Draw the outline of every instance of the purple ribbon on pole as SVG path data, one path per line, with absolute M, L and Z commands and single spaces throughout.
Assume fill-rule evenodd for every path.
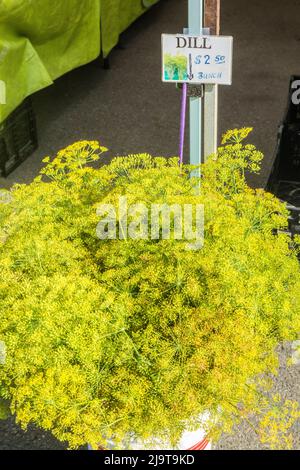
M 182 165 L 183 163 L 184 141 L 185 135 L 186 116 L 187 98 L 187 83 L 183 83 L 182 92 L 181 116 L 180 127 L 180 135 L 179 156 L 179 164 Z

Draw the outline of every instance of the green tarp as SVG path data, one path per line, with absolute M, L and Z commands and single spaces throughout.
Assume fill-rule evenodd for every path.
M 6 83 L 6 105 L 0 105 L 0 122 L 29 95 L 40 89 L 52 84 L 53 80 L 67 72 L 96 58 L 100 51 L 100 4 L 98 0 L 0 0 L 0 79 Z
M 105 57 L 118 42 L 119 34 L 127 29 L 130 24 L 131 24 L 150 7 L 160 0 L 101 0 L 101 14 L 102 36 L 102 48 Z
M 69 71 L 93 60 L 100 54 L 101 42 L 105 57 L 117 43 L 119 35 L 125 29 L 152 4 L 159 0 L 0 0 L 0 123 L 4 120 L 25 98 L 35 92 L 52 84 L 55 79 Z M 3 94 L 4 85 L 6 89 L 6 104 L 1 104 L 1 89 Z

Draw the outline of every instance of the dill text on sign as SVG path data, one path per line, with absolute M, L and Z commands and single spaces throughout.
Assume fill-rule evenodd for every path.
M 209 37 L 196 37 L 187 36 L 189 37 L 181 36 L 177 36 L 177 49 L 189 48 L 190 49 L 207 49 L 207 50 L 212 48 L 211 44 L 209 42 Z

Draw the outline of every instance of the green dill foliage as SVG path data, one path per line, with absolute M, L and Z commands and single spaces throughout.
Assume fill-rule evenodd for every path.
M 262 440 L 275 448 L 289 422 L 285 409 L 281 422 L 276 407 L 276 420 L 262 400 L 266 386 L 258 377 L 267 372 L 276 372 L 278 365 L 276 346 L 281 340 L 295 340 L 300 327 L 300 274 L 296 251 L 286 234 L 273 235 L 276 229 L 286 226 L 288 214 L 283 204 L 269 193 L 248 188 L 245 178 L 245 171 L 258 171 L 262 155 L 251 145 L 243 143 L 250 129 L 229 131 L 222 146 L 201 169 L 203 175 L 200 195 L 195 190 L 195 181 L 190 178 L 191 167 L 178 167 L 178 159 L 154 158 L 148 155 L 137 155 L 114 159 L 110 164 L 95 169 L 85 165 L 96 160 L 105 149 L 96 142 L 81 142 L 61 151 L 53 161 L 45 159 L 46 166 L 35 181 L 27 185 L 15 185 L 0 206 L 0 339 L 6 346 L 6 359 L 0 366 L 0 396 L 10 402 L 11 410 L 24 428 L 30 423 L 51 431 L 57 438 L 75 448 L 88 442 L 93 445 L 111 438 L 119 445 L 129 432 L 146 441 L 154 437 L 170 440 L 175 446 L 184 428 L 199 427 L 198 417 L 208 411 L 210 418 L 206 424 L 208 435 L 214 439 L 251 412 L 264 410 Z M 120 196 L 126 196 L 129 203 L 205 204 L 205 246 L 199 251 L 187 250 L 185 240 L 101 240 L 96 237 L 97 209 L 100 204 L 116 203 Z M 295 420 L 298 416 L 296 406 L 288 404 Z M 285 445 L 292 445 L 288 436 Z

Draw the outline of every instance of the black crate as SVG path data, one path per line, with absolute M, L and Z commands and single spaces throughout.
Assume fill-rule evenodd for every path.
M 0 126 L 0 168 L 1 176 L 5 177 L 9 174 L 28 157 L 29 157 L 38 146 L 36 122 L 31 100 L 28 98 L 16 109 L 10 115 Z
M 288 103 L 284 118 L 279 127 L 275 156 L 270 176 L 267 184 L 266 189 L 274 194 L 286 203 L 290 211 L 289 232 L 293 235 L 300 234 L 300 104 L 293 103 L 292 96 L 295 90 L 292 86 L 296 80 L 300 80 L 300 76 L 292 76 L 290 82 L 288 97 Z

